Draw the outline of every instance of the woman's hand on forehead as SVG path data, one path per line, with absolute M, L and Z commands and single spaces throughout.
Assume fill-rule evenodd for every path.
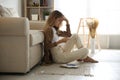
M 63 20 L 66 21 L 66 24 L 69 24 L 69 22 L 67 18 L 65 17 L 63 17 Z

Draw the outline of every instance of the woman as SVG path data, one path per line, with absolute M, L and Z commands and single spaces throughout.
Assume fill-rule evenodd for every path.
M 99 62 L 89 57 L 88 56 L 88 50 L 87 48 L 83 48 L 83 46 L 79 37 L 77 36 L 79 35 L 74 34 L 72 35 L 70 30 L 70 26 L 69 22 L 62 13 L 56 10 L 52 12 L 49 17 L 44 28 L 44 37 L 45 35 L 44 44 L 44 50 L 45 54 L 44 55 L 44 59 L 45 63 L 54 63 L 52 62 L 59 63 L 68 63 L 75 60 L 81 61 L 81 60 L 85 62 L 90 62 L 95 63 Z M 66 31 L 61 31 L 59 30 L 63 21 L 66 21 Z M 76 51 L 72 51 L 72 50 L 75 44 L 78 49 Z M 62 38 L 60 40 L 60 37 L 64 37 Z

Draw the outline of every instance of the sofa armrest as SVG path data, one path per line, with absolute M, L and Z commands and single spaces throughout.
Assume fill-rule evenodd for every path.
M 43 30 L 43 28 L 45 24 L 45 22 L 41 21 L 42 22 L 38 21 L 30 21 L 30 29 L 33 30 Z
M 13 17 L 1 17 L 0 20 L 0 35 L 7 35 L 12 36 L 10 35 L 14 36 L 12 35 L 19 36 L 28 35 L 29 33 L 29 23 L 28 19 L 24 17 L 18 17 L 20 18 L 15 17 L 17 18 Z
M 6 17 L 2 18 L 4 17 L 0 18 L 0 72 L 14 72 L 25 73 L 30 70 L 30 64 L 29 66 L 30 62 L 29 57 L 30 57 L 29 54 L 30 56 L 29 52 L 30 54 L 29 50 L 30 52 L 29 43 L 29 22 L 27 18 L 20 18 Z

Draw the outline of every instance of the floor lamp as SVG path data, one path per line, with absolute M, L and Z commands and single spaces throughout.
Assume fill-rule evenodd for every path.
M 77 31 L 77 35 L 79 32 L 80 27 L 82 24 L 83 30 L 83 36 L 85 36 L 85 31 L 84 27 L 85 27 L 86 24 L 89 30 L 88 36 L 87 47 L 89 47 L 90 45 L 91 49 L 91 53 L 95 53 L 95 37 L 97 39 L 97 43 L 99 50 L 101 49 L 98 39 L 98 37 L 96 31 L 97 28 L 99 23 L 97 19 L 95 18 L 81 18 L 79 24 Z M 86 41 L 85 37 L 84 38 L 84 46 L 86 42 Z M 89 46 L 89 41 L 91 41 L 91 43 Z

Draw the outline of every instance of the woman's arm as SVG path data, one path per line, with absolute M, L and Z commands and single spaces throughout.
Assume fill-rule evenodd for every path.
M 56 33 L 60 36 L 65 37 L 70 37 L 71 35 L 70 25 L 68 20 L 65 18 L 62 20 L 66 21 L 66 31 L 60 31 L 60 30 Z
M 63 43 L 68 41 L 70 39 L 67 37 L 65 37 L 56 42 L 58 44 Z
M 56 42 L 52 42 L 53 37 L 53 33 L 52 29 L 48 28 L 50 29 L 45 30 L 44 33 L 44 38 L 45 36 L 44 41 L 44 47 L 47 49 L 51 49 L 53 47 L 57 46 L 58 44 L 66 42 L 69 38 L 66 37 L 61 39 Z

